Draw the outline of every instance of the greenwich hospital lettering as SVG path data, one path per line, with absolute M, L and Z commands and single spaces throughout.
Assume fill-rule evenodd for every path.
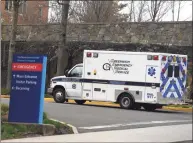
M 120 60 L 113 60 L 113 59 L 109 61 L 110 64 L 113 71 L 114 71 L 115 75 L 116 73 L 121 74 L 129 74 L 129 67 L 133 66 L 132 65 L 131 63 L 130 65 L 130 61 Z

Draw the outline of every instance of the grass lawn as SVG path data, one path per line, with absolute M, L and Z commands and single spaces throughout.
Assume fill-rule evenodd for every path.
M 2 118 L 1 129 L 1 139 L 3 140 L 8 139 L 23 138 L 30 137 L 43 136 L 42 130 L 42 126 L 41 125 L 33 124 L 12 124 L 7 122 L 7 117 L 9 109 L 9 108 L 7 105 L 3 104 L 1 104 L 1 114 Z M 48 118 L 46 113 L 44 113 L 43 123 L 46 124 L 54 125 L 55 126 L 55 130 L 53 135 L 66 134 L 73 134 L 73 129 L 65 124 L 64 124 L 51 120 Z

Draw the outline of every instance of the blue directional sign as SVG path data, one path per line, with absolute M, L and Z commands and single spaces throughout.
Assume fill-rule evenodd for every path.
M 11 122 L 31 123 L 35 123 L 42 124 L 43 122 L 43 115 L 44 97 L 45 89 L 46 73 L 47 57 L 43 55 L 23 55 L 17 54 L 13 56 L 12 69 L 12 75 L 11 88 L 10 99 L 9 110 L 8 121 Z

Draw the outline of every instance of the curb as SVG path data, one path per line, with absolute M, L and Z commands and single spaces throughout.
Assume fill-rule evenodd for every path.
M 179 111 L 189 112 L 193 112 L 192 108 L 186 108 L 172 107 L 168 107 L 164 106 L 166 107 L 161 108 L 165 110 Z
M 56 120 L 51 118 L 49 119 L 60 123 L 63 124 L 67 125 L 71 127 L 74 133 L 74 134 L 78 134 L 78 131 L 76 127 L 70 124 L 67 124 L 58 120 Z
M 1 98 L 11 98 L 7 95 L 1 95 Z

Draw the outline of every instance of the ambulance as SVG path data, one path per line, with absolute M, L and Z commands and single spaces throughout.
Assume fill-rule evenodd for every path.
M 50 82 L 50 86 L 47 91 L 47 92 L 53 96 L 56 103 L 63 103 L 69 100 L 74 100 L 78 104 L 83 104 L 87 101 L 93 101 L 110 102 L 119 104 L 122 109 L 139 109 L 143 107 L 145 110 L 152 111 L 161 108 L 166 105 L 171 104 L 179 104 L 183 99 L 185 90 L 187 73 L 187 55 L 165 53 L 145 52 L 137 52 L 115 51 L 88 50 L 84 50 L 83 55 L 83 63 L 78 64 L 68 70 L 66 75 L 53 77 Z

